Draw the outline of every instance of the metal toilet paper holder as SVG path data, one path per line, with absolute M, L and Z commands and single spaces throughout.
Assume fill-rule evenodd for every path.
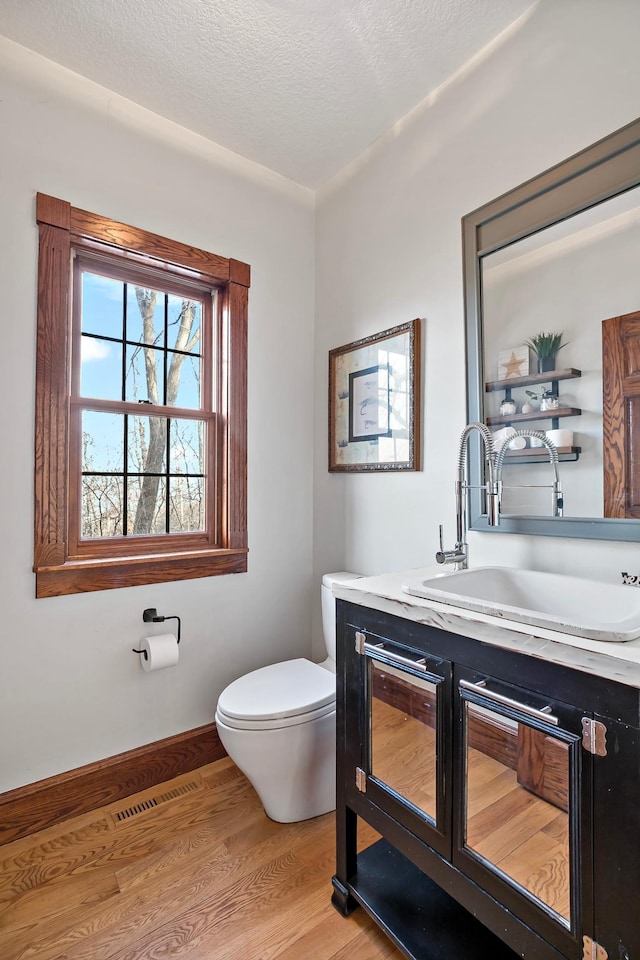
M 177 644 L 180 644 L 181 624 L 180 617 L 176 615 L 164 616 L 158 615 L 156 608 L 148 608 L 143 611 L 143 622 L 155 622 L 153 623 L 163 622 L 170 619 L 176 619 L 178 624 L 177 637 Z M 132 647 L 132 652 L 143 655 L 146 661 L 148 658 L 148 654 L 146 650 L 139 650 Z

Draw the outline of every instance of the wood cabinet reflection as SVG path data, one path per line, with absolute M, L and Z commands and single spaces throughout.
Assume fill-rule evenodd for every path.
M 400 670 L 371 661 L 369 665 L 371 690 L 370 705 L 371 775 L 402 797 L 435 824 L 437 813 L 436 806 L 437 760 L 436 737 L 436 685 L 430 681 L 410 675 L 403 677 Z
M 569 789 L 569 771 L 567 745 L 523 723 L 513 721 L 516 728 L 512 735 L 520 748 L 514 765 L 509 752 L 488 754 L 482 744 L 474 747 L 468 734 L 465 739 L 464 847 L 506 880 L 511 882 L 548 908 L 564 922 L 570 924 L 570 825 L 567 805 Z M 562 808 L 544 799 L 546 772 L 544 742 L 550 745 L 549 753 L 556 754 L 554 777 Z M 465 707 L 465 730 L 473 724 L 481 728 L 493 722 L 483 709 L 467 703 Z
M 640 311 L 608 319 L 602 323 L 603 425 L 604 517 L 627 518 L 640 519 L 640 473 L 638 466 L 640 455 Z
M 569 803 L 570 785 L 570 750 L 581 742 L 577 732 L 552 733 L 552 727 L 538 729 L 517 714 L 517 707 L 498 708 L 462 700 L 461 855 L 473 858 L 473 873 L 488 871 L 553 914 L 564 926 L 571 927 L 570 891 L 572 882 Z M 403 669 L 373 659 L 374 655 L 394 657 L 395 646 L 389 643 L 373 648 L 368 663 L 369 764 L 367 772 L 376 782 L 434 824 L 438 822 L 437 799 L 438 766 L 437 741 L 437 684 L 412 673 L 411 659 L 402 652 L 401 659 L 409 661 Z M 477 699 L 483 699 L 482 687 L 476 688 Z

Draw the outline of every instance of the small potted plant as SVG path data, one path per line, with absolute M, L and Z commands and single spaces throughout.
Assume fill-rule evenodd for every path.
M 557 409 L 559 405 L 558 398 L 549 387 L 543 387 L 540 392 L 525 390 L 525 392 L 530 399 L 523 404 L 522 409 L 522 413 L 532 413 L 535 409 L 533 401 L 540 401 L 540 411 L 542 412 Z
M 556 356 L 560 349 L 567 344 L 562 343 L 563 333 L 539 333 L 527 341 L 528 346 L 533 350 L 537 357 L 538 373 L 547 372 L 556 369 Z

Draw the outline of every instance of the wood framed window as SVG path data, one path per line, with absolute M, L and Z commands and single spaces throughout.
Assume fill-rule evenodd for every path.
M 66 202 L 38 193 L 36 212 L 40 245 L 39 249 L 35 448 L 35 549 L 36 597 L 41 597 L 247 571 L 246 503 L 247 308 L 250 267 L 72 207 Z

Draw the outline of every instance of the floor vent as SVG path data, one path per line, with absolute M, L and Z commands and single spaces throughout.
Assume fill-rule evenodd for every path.
M 189 782 L 178 786 L 156 797 L 158 804 L 184 795 L 200 789 L 201 785 L 199 782 Z
M 114 820 L 118 823 L 127 821 L 134 817 L 158 806 L 163 803 L 200 789 L 201 784 L 195 781 L 183 784 L 156 796 L 137 802 L 126 808 L 113 813 Z

